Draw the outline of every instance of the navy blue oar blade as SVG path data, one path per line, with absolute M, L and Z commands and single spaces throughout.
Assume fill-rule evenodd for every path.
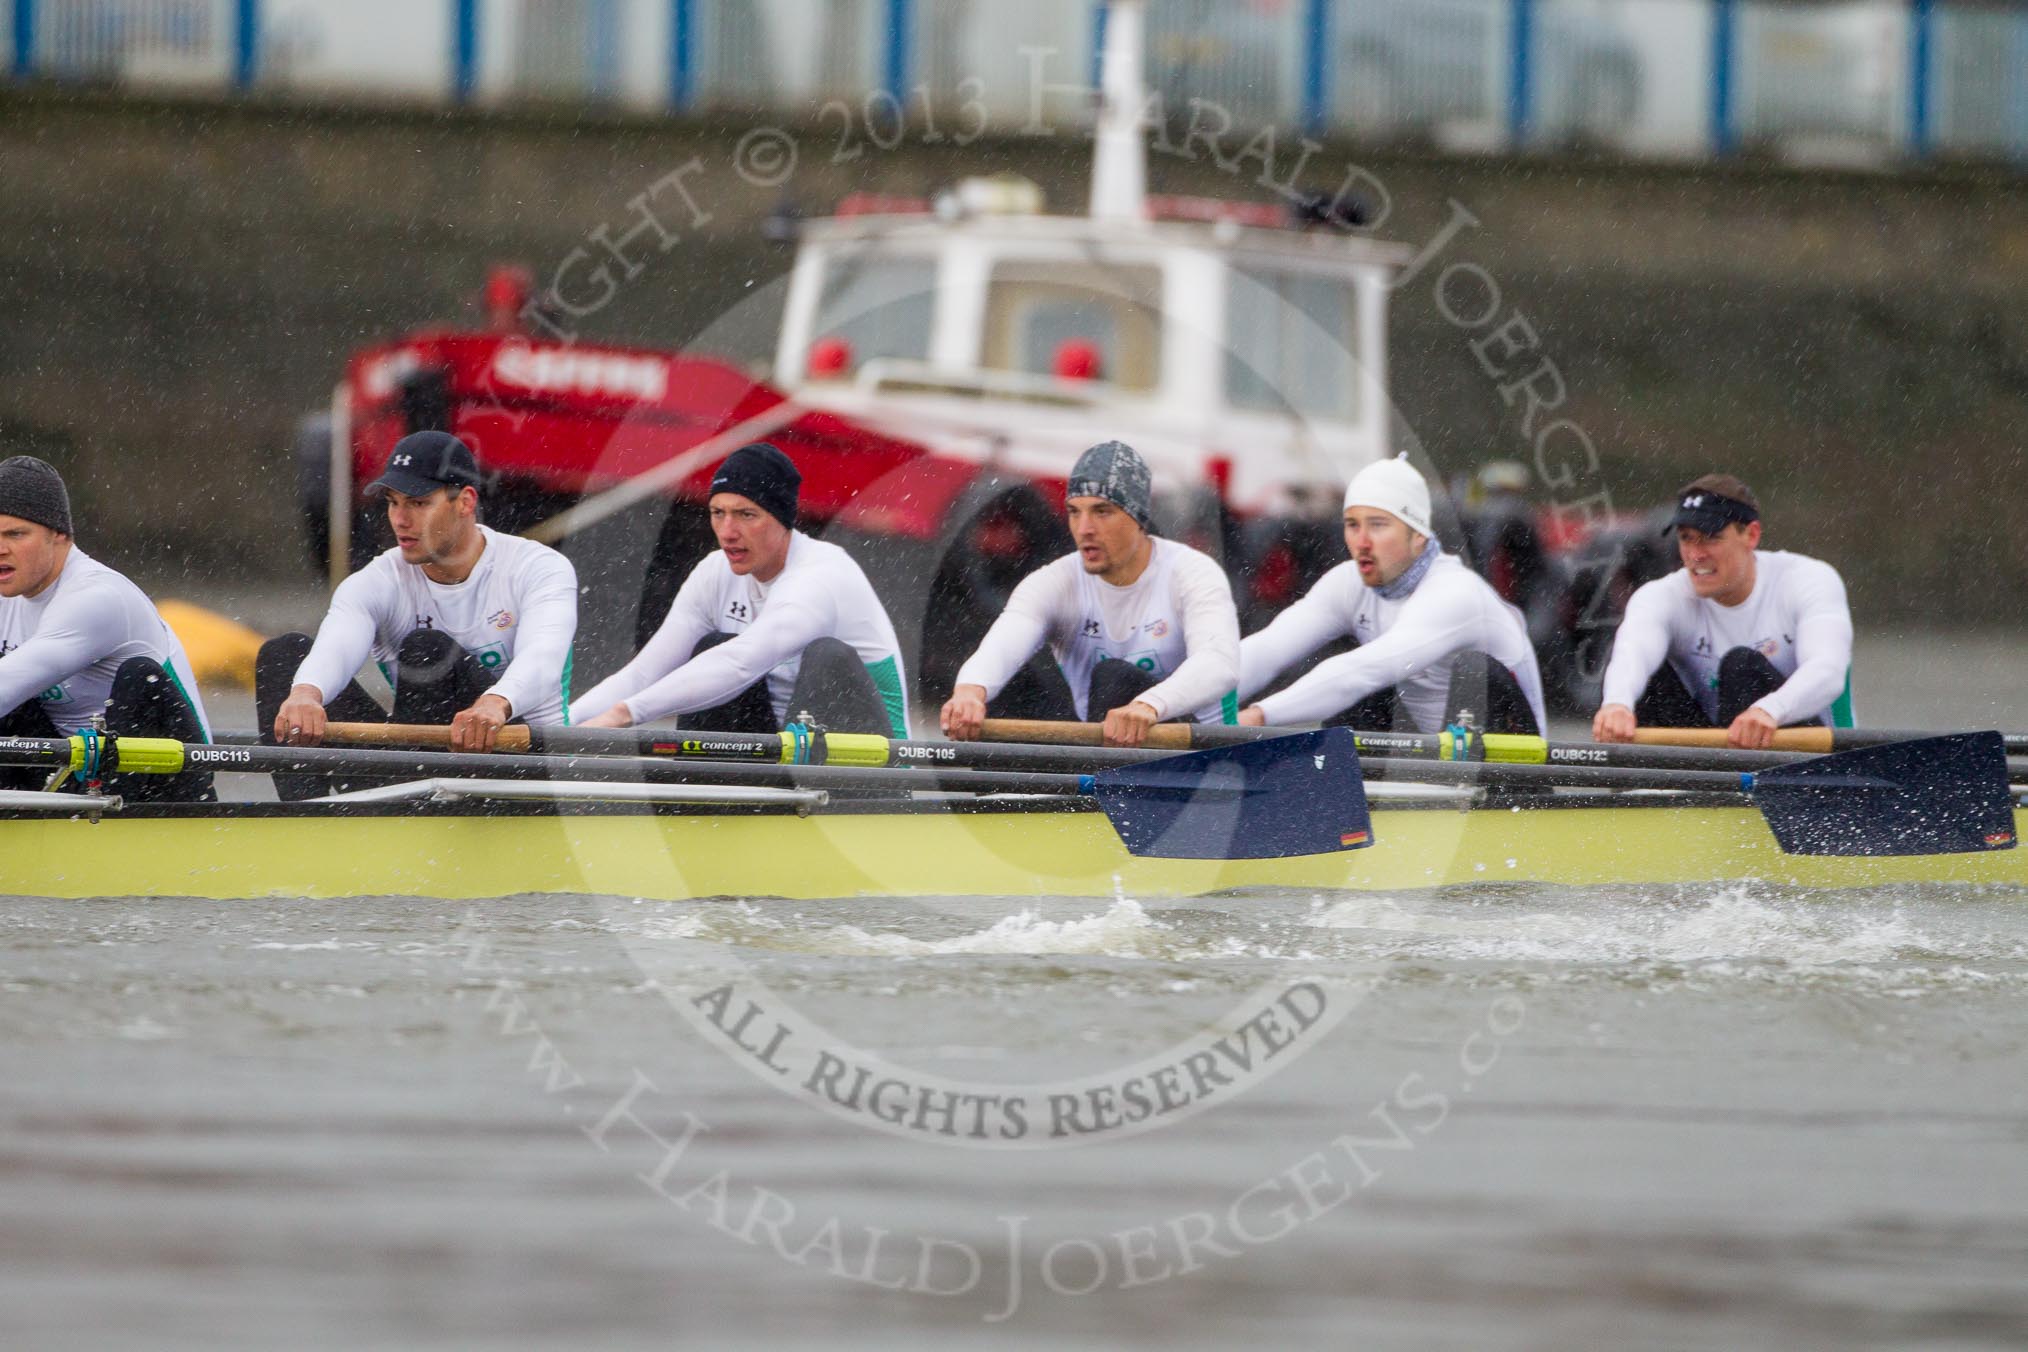
M 2004 739 L 1998 731 L 1935 737 L 1837 753 L 1752 775 L 1752 796 L 1785 853 L 1805 855 L 1900 856 L 1974 852 L 2015 848 L 2014 817 Z
M 1280 858 L 1359 848 L 1371 843 L 1371 827 L 1354 736 L 1348 729 L 1333 729 L 1194 752 L 1103 772 L 1095 777 L 1097 798 L 1131 853 L 1138 856 L 1202 859 Z

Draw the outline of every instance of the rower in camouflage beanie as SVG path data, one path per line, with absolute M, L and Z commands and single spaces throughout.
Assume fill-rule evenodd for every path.
M 1152 531 L 1151 516 L 1152 483 L 1150 469 L 1138 452 L 1120 440 L 1098 443 L 1082 453 L 1073 469 L 1066 488 L 1066 498 L 1101 497 L 1113 502 L 1134 517 L 1144 529 Z

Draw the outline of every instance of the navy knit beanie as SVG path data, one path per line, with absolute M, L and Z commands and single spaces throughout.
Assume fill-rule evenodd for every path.
M 738 448 L 720 465 L 710 485 L 710 494 L 729 492 L 748 498 L 793 530 L 796 522 L 801 475 L 789 457 L 777 447 L 767 443 L 754 443 Z

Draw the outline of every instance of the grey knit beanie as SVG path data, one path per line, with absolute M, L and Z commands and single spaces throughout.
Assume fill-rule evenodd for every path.
M 54 467 L 35 457 L 23 455 L 0 461 L 0 513 L 46 526 L 65 535 L 73 534 L 69 498 L 62 477 Z

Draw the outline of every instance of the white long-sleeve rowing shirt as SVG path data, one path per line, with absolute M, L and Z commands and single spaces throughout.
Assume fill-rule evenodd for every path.
M 876 593 L 855 560 L 839 546 L 794 531 L 784 569 L 767 583 L 733 572 L 723 552 L 715 551 L 697 564 L 681 586 L 662 625 L 634 659 L 573 703 L 573 720 L 586 721 L 623 702 L 633 723 L 716 707 L 765 677 L 776 719 L 786 722 L 803 651 L 817 638 L 834 637 L 854 649 L 882 698 L 895 737 L 907 737 L 906 681 L 896 633 Z M 733 635 L 730 640 L 692 658 L 697 642 L 716 631 Z
M 1779 725 L 1821 716 L 1827 726 L 1853 726 L 1849 686 L 1854 632 L 1843 582 L 1835 569 L 1820 560 L 1784 551 L 1755 551 L 1755 584 L 1747 599 L 1732 607 L 1696 595 L 1683 568 L 1638 588 L 1629 600 L 1603 681 L 1603 703 L 1634 707 L 1650 678 L 1666 659 L 1711 719 L 1717 720 L 1719 667 L 1727 651 L 1740 646 L 1761 652 L 1786 679 L 1782 687 L 1756 703 Z
M 1038 569 L 1018 584 L 1004 611 L 957 675 L 955 684 L 981 686 L 993 699 L 1043 644 L 1047 642 L 1068 683 L 1079 719 L 1101 717 L 1108 711 L 1088 709 L 1090 677 L 1100 660 L 1122 659 L 1162 678 L 1137 699 L 1165 719 L 1177 717 L 1231 721 L 1238 711 L 1234 697 L 1239 675 L 1239 625 L 1228 579 L 1215 560 L 1187 546 L 1157 536 L 1147 567 L 1135 582 L 1122 588 L 1085 571 L 1080 554 L 1066 555 Z
M 1514 675 L 1541 730 L 1548 727 L 1537 661 L 1520 614 L 1454 554 L 1440 554 L 1409 596 L 1389 601 L 1360 579 L 1356 565 L 1349 560 L 1332 569 L 1302 598 L 1242 644 L 1241 702 L 1249 703 L 1285 669 L 1325 644 L 1347 636 L 1358 641 L 1356 650 L 1327 659 L 1284 690 L 1257 701 L 1269 726 L 1317 722 L 1384 688 L 1394 687 L 1417 730 L 1431 733 L 1442 729 L 1455 656 L 1467 650 L 1483 651 Z
M 465 581 L 448 585 L 431 580 L 420 565 L 404 563 L 397 548 L 386 551 L 339 585 L 311 650 L 294 677 L 295 683 L 314 686 L 328 703 L 370 658 L 379 663 L 391 682 L 397 680 L 396 659 L 402 639 L 419 628 L 442 631 L 489 668 L 505 668 L 490 691 L 508 701 L 511 716 L 537 727 L 566 721 L 572 645 L 577 626 L 577 582 L 573 566 L 561 553 L 541 543 L 479 527 L 485 542 L 479 560 Z
M 59 732 L 73 733 L 104 711 L 120 664 L 135 656 L 151 657 L 162 665 L 208 732 L 209 726 L 197 684 L 182 645 L 145 594 L 125 576 L 93 559 L 73 544 L 57 578 L 37 596 L 0 598 L 0 714 L 37 699 Z

